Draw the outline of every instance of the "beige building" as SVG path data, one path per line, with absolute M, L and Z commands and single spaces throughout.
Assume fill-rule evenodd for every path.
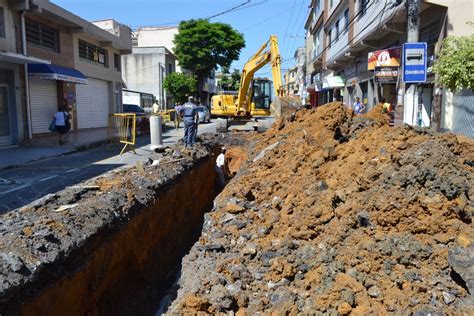
M 37 71 L 30 66 L 30 80 L 29 85 L 31 105 L 33 134 L 47 133 L 51 114 L 66 100 L 73 118 L 73 129 L 103 128 L 107 127 L 109 114 L 121 111 L 121 55 L 131 51 L 131 32 L 129 28 L 114 21 L 111 22 L 117 26 L 115 34 L 109 32 L 48 1 L 44 1 L 35 12 L 27 13 L 27 36 L 28 50 L 31 55 L 51 60 L 53 76 L 45 76 L 42 69 Z

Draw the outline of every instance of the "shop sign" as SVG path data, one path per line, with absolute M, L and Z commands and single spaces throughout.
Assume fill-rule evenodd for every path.
M 398 78 L 398 71 L 399 67 L 397 66 L 387 66 L 385 67 L 375 67 L 375 82 L 382 83 L 396 83 Z
M 374 52 L 369 52 L 368 57 L 368 65 L 367 70 L 375 70 L 375 67 L 385 67 L 387 66 L 392 67 L 396 67 L 400 66 L 400 61 L 401 51 L 399 47 L 395 47 L 397 48 L 392 48 L 383 50 L 379 50 Z

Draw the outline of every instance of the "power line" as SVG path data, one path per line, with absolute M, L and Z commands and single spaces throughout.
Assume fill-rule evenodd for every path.
M 291 13 L 288 22 L 285 32 L 284 37 L 284 42 L 282 48 L 284 49 L 281 51 L 285 51 L 286 49 L 287 40 L 288 30 L 290 26 L 296 4 L 297 0 L 294 0 Z
M 290 35 L 292 34 L 297 24 L 298 24 L 302 9 L 304 5 L 303 2 L 300 6 L 297 17 L 293 26 L 291 30 Z M 292 52 L 296 42 L 297 41 L 293 40 L 291 46 L 290 52 L 289 52 L 291 55 L 291 51 Z
M 293 7 L 294 6 L 289 6 L 283 10 L 276 13 L 277 14 L 272 15 L 267 18 L 247 27 L 241 30 L 243 30 L 244 31 L 262 24 L 276 17 L 285 13 Z M 302 1 L 298 3 L 303 3 L 306 1 Z
M 225 14 L 231 12 L 244 6 L 250 3 L 251 1 L 252 0 L 247 0 L 247 1 L 231 8 L 221 12 L 213 15 L 209 17 L 205 18 L 205 20 L 208 20 Z

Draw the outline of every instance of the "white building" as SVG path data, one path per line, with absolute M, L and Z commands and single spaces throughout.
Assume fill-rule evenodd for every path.
M 122 69 L 123 79 L 127 89 L 130 90 L 153 94 L 160 105 L 164 108 L 169 108 L 173 107 L 163 87 L 163 83 L 166 76 L 176 71 L 176 56 L 169 50 L 161 45 L 157 47 L 132 47 L 132 54 L 122 56 Z

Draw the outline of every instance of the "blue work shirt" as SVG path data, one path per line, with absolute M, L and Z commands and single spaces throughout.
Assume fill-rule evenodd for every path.
M 185 123 L 188 122 L 194 122 L 197 112 L 197 107 L 195 104 L 188 102 L 181 107 L 180 112 L 183 116 L 183 120 Z

